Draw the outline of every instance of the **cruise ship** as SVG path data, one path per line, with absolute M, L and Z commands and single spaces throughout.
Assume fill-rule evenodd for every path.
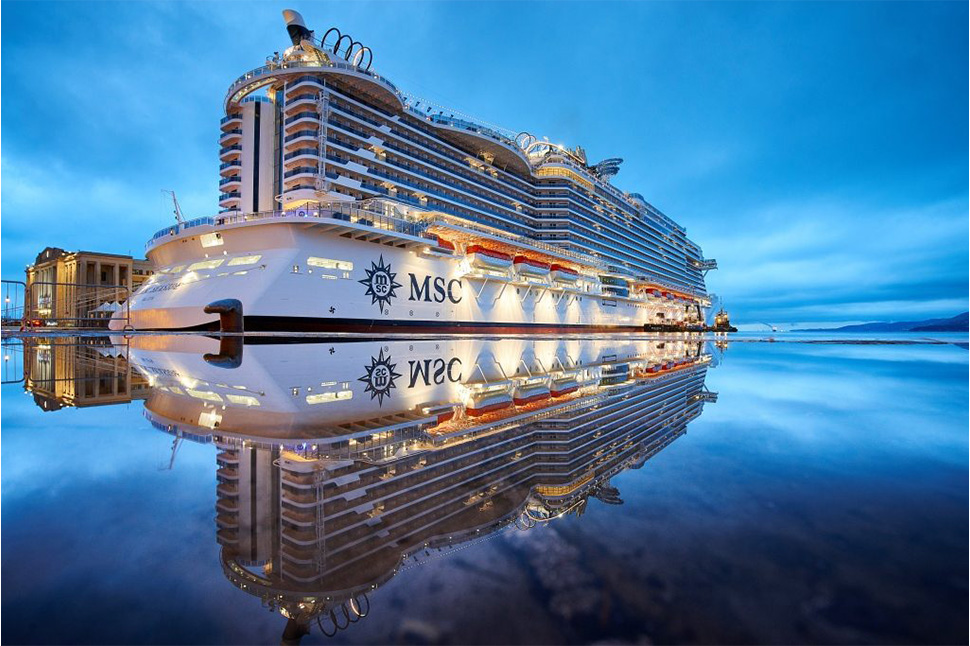
M 134 293 L 110 324 L 113 329 L 167 330 L 175 329 L 215 330 L 233 320 L 234 329 L 293 331 L 436 329 L 470 332 L 702 329 L 712 302 L 703 277 L 716 266 L 686 234 L 686 230 L 636 193 L 622 191 L 611 183 L 623 160 L 612 158 L 592 164 L 581 147 L 569 148 L 531 134 L 497 127 L 408 94 L 372 69 L 372 49 L 333 27 L 318 38 L 296 11 L 283 11 L 290 45 L 229 85 L 219 132 L 219 213 L 178 223 L 154 234 L 145 250 L 157 273 Z

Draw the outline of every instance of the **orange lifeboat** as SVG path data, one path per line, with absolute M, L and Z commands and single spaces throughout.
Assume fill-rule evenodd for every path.
M 508 254 L 490 249 L 479 245 L 469 245 L 466 250 L 466 254 L 472 266 L 491 269 L 506 269 L 512 265 L 512 256 Z
M 554 281 L 574 283 L 578 280 L 579 274 L 576 270 L 557 264 L 552 264 L 550 268 L 551 270 L 551 277 Z
M 573 378 L 563 378 L 565 379 L 554 380 L 550 388 L 550 392 L 553 397 L 560 397 L 576 391 L 579 389 L 579 384 L 577 380 Z
M 513 404 L 513 398 L 506 392 L 500 392 L 481 395 L 473 398 L 472 402 L 465 410 L 466 414 L 472 417 L 475 417 L 499 410 L 511 407 Z
M 551 396 L 549 388 L 543 384 L 535 384 L 517 388 L 513 395 L 513 400 L 516 405 L 522 405 L 536 401 L 547 399 Z
M 548 275 L 550 268 L 550 264 L 535 260 L 523 255 L 519 255 L 514 258 L 514 266 L 517 272 L 522 275 L 540 276 L 544 276 Z

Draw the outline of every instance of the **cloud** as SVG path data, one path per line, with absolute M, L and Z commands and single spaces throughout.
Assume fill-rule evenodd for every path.
M 895 319 L 902 313 L 953 314 L 966 309 L 967 263 L 967 198 L 957 197 L 920 207 L 885 209 L 858 202 L 841 201 L 831 198 L 813 202 L 777 203 L 753 213 L 725 214 L 729 220 L 742 222 L 717 240 L 716 247 L 720 269 L 710 275 L 710 285 L 743 320 L 848 320 L 856 316 Z
M 146 190 L 144 182 L 119 176 L 90 176 L 84 168 L 70 167 L 55 158 L 39 166 L 23 162 L 13 163 L 4 156 L 0 162 L 0 172 L 3 176 L 2 209 L 6 216 L 3 228 L 3 275 L 13 277 L 22 273 L 24 265 L 32 260 L 45 246 L 56 246 L 72 250 L 82 249 L 131 254 L 139 258 L 150 233 L 170 223 L 172 219 L 170 201 L 159 190 Z M 207 189 L 203 184 L 200 190 L 181 192 L 180 199 L 186 214 L 209 213 L 207 206 L 214 202 L 215 188 Z

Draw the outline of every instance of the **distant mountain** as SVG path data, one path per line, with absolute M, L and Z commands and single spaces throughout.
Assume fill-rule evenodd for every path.
M 956 332 L 962 332 L 970 330 L 970 313 L 966 312 L 950 318 L 942 319 L 930 319 L 921 321 L 901 322 L 876 322 L 844 326 L 835 328 L 823 328 L 799 329 L 791 331 L 820 332 Z

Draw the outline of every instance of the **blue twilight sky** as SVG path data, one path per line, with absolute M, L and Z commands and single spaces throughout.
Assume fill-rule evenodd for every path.
M 149 235 L 171 221 L 171 210 L 159 189 L 175 189 L 189 218 L 217 211 L 217 139 L 222 100 L 228 83 L 288 44 L 280 12 L 290 5 L 320 34 L 334 24 L 373 48 L 375 68 L 404 89 L 495 123 L 585 147 L 592 161 L 616 155 L 626 160 L 614 184 L 627 191 L 637 191 L 682 224 L 721 268 L 709 275 L 709 289 L 721 295 L 737 322 L 823 322 L 948 316 L 968 309 L 968 5 L 964 2 L 769 3 L 561 2 L 512 3 L 304 2 L 281 3 L 2 2 L 2 275 L 14 279 L 45 245 L 138 254 Z

